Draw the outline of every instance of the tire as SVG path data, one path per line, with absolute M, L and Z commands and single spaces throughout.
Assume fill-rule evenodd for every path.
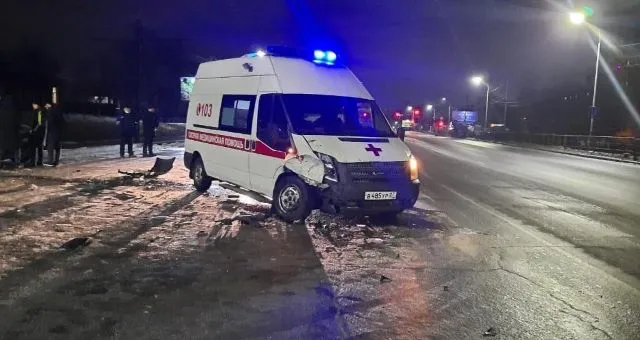
M 310 188 L 300 179 L 296 176 L 287 176 L 278 182 L 274 191 L 273 206 L 276 213 L 284 220 L 291 223 L 300 220 L 304 221 L 310 214 L 313 206 L 313 202 Z
M 200 157 L 193 159 L 191 166 L 191 176 L 193 179 L 196 190 L 200 192 L 206 192 L 210 187 L 212 183 L 212 178 L 207 175 L 201 158 Z

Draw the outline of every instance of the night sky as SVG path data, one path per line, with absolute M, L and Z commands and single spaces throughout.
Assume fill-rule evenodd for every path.
M 586 30 L 569 26 L 561 9 L 568 1 L 530 0 L 526 1 L 484 0 L 255 0 L 232 1 L 200 0 L 178 1 L 156 0 L 126 1 L 122 0 L 102 1 L 72 0 L 42 1 L 26 1 L 8 0 L 0 14 L 0 51 L 8 51 L 26 43 L 44 45 L 61 63 L 66 72 L 90 66 L 101 40 L 129 38 L 133 35 L 132 24 L 139 15 L 144 26 L 160 36 L 184 40 L 190 56 L 195 59 L 226 58 L 238 56 L 257 46 L 266 45 L 310 46 L 316 44 L 333 46 L 349 59 L 350 66 L 384 107 L 389 108 L 430 101 L 446 96 L 459 106 L 481 95 L 481 90 L 471 88 L 467 81 L 470 74 L 480 72 L 488 75 L 491 84 L 497 86 L 508 80 L 515 94 L 525 86 L 540 89 L 559 84 L 582 85 L 593 68 L 596 56 L 587 43 Z M 640 0 L 607 0 L 594 3 L 601 24 L 626 44 L 624 33 L 639 29 Z

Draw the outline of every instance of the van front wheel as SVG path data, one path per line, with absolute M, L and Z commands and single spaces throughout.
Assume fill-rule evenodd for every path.
M 279 181 L 274 192 L 273 205 L 278 215 L 286 221 L 289 222 L 306 219 L 312 211 L 312 202 L 309 187 L 301 180 L 295 176 L 288 176 Z
M 210 187 L 212 183 L 212 178 L 207 175 L 201 158 L 197 157 L 199 158 L 194 159 L 191 166 L 191 176 L 193 179 L 196 190 L 200 192 L 206 192 Z

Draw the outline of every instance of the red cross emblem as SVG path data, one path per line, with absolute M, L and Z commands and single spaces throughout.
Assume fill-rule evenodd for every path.
M 367 148 L 365 148 L 365 151 L 372 152 L 376 157 L 379 156 L 380 156 L 380 152 L 382 152 L 382 149 L 376 147 L 369 143 Z

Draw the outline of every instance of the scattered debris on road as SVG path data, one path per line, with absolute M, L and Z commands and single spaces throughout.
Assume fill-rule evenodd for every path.
M 59 247 L 68 250 L 74 250 L 79 248 L 82 247 L 88 246 L 92 241 L 90 238 L 86 237 L 76 237 L 66 242 Z
M 392 279 L 383 275 L 381 275 L 380 282 L 381 283 L 387 283 L 392 281 Z
M 174 157 L 167 159 L 157 157 L 153 166 L 150 170 L 146 171 L 137 170 L 131 171 L 126 171 L 118 170 L 118 173 L 134 178 L 143 179 L 150 178 L 154 178 L 165 174 L 169 172 L 173 168 L 173 164 L 176 158 Z
M 491 327 L 483 333 L 483 336 L 488 337 L 495 337 L 497 334 L 497 330 L 496 330 L 492 327 Z
M 165 216 L 153 216 L 155 217 L 151 217 L 150 222 L 154 224 L 160 224 L 164 222 L 169 217 Z

